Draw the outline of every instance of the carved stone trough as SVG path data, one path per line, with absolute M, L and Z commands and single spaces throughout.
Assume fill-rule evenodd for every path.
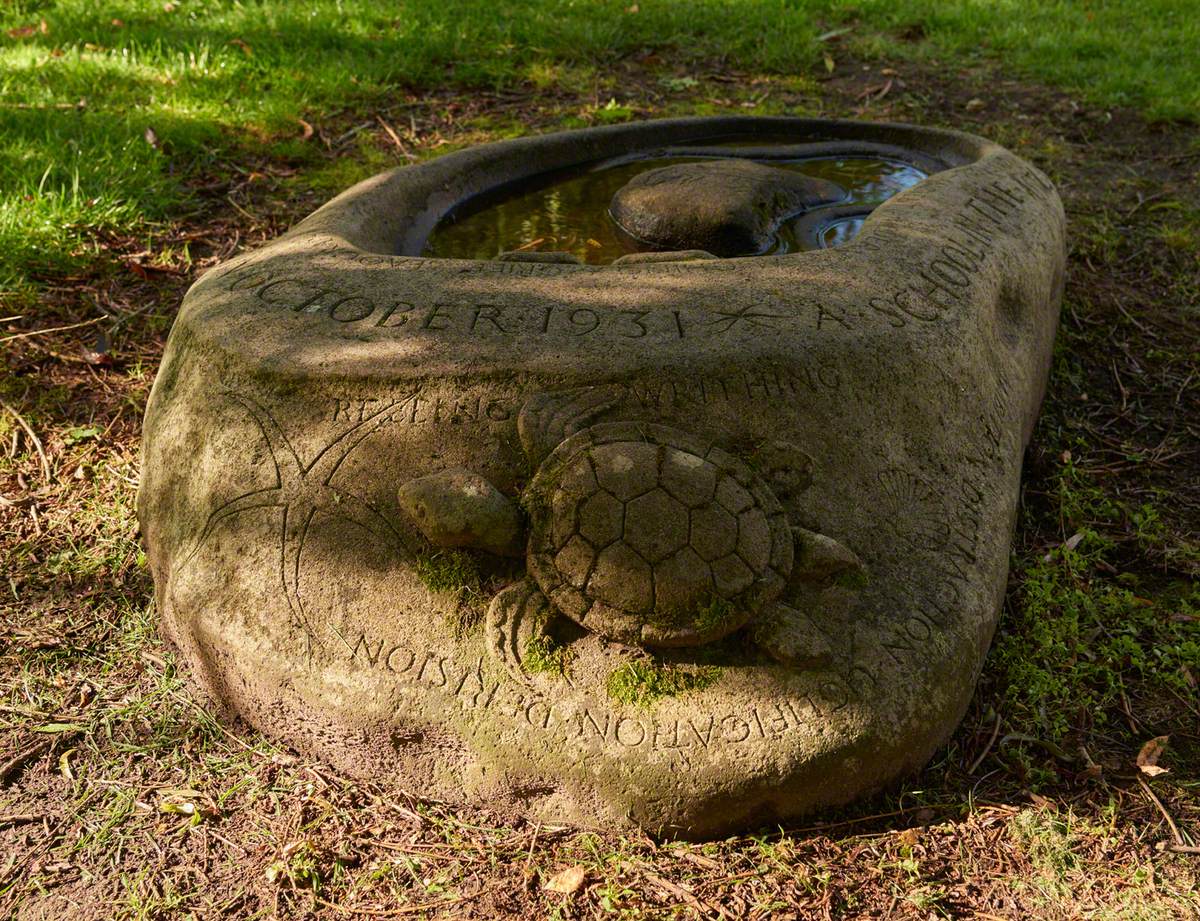
M 656 834 L 703 837 L 780 821 L 857 798 L 921 767 L 962 718 L 995 627 L 1004 592 L 1023 454 L 1045 386 L 1064 278 L 1064 214 L 1045 175 L 1001 147 L 966 134 L 904 126 L 801 119 L 720 118 L 660 121 L 542 136 L 477 147 L 378 176 L 343 193 L 277 240 L 208 272 L 186 295 L 147 409 L 139 513 L 164 629 L 211 700 L 266 732 L 358 775 L 390 779 L 421 796 L 519 811 L 542 821 L 645 828 Z M 426 238 L 453 208 L 495 189 L 606 162 L 627 164 L 672 150 L 688 155 L 681 218 L 647 180 L 629 184 L 611 215 L 667 251 L 588 266 L 569 256 L 521 253 L 490 260 L 421 257 Z M 875 208 L 849 243 L 815 251 L 728 258 L 693 251 L 729 245 L 762 251 L 781 214 L 837 207 L 837 193 L 791 183 L 774 195 L 768 143 L 823 156 L 877 154 L 918 166 L 928 177 Z M 698 190 L 746 189 L 736 207 L 689 205 Z M 705 160 L 718 144 L 730 167 L 728 184 Z M 728 234 L 737 207 L 748 217 Z

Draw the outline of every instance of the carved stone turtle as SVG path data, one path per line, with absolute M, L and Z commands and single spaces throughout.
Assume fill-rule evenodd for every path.
M 780 596 L 793 565 L 793 539 L 781 506 L 764 482 L 741 461 L 719 448 L 662 424 L 617 422 L 591 426 L 564 440 L 541 465 L 522 499 L 530 519 L 528 569 L 554 608 L 591 631 L 622 642 L 653 647 L 695 645 L 717 640 L 744 625 L 762 606 Z
M 755 638 L 779 659 L 795 662 L 820 656 L 821 640 L 803 615 L 777 602 L 790 579 L 820 580 L 861 565 L 852 552 L 832 539 L 790 526 L 781 503 L 765 478 L 720 446 L 667 425 L 639 421 L 593 422 L 616 402 L 602 387 L 542 396 L 528 400 L 518 419 L 519 436 L 535 472 L 521 499 L 529 522 L 525 553 L 529 577 L 498 592 L 488 613 L 497 651 L 511 665 L 523 643 L 560 615 L 609 640 L 645 647 L 694 646 L 716 641 L 755 620 Z M 512 502 L 474 472 L 451 469 L 409 482 L 399 489 L 400 504 L 431 543 L 517 555 L 522 540 L 515 515 L 500 511 L 499 502 Z M 792 445 L 768 445 L 762 455 L 773 459 L 766 474 L 777 488 L 804 488 L 809 480 L 808 457 Z

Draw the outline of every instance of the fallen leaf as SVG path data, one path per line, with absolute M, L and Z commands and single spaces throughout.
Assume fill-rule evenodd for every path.
M 88 348 L 82 348 L 81 355 L 85 363 L 93 366 L 110 367 L 114 364 L 114 360 L 111 354 L 106 351 L 99 351 Z
M 1072 551 L 1076 549 L 1085 537 L 1084 532 L 1077 532 L 1064 543 L 1063 547 L 1065 550 Z
M 237 47 L 248 57 L 252 55 L 252 50 L 250 44 L 239 38 L 232 38 L 228 43 Z
M 828 73 L 833 73 L 836 66 L 834 59 L 830 55 L 826 54 L 823 57 L 825 68 Z
M 576 865 L 567 868 L 554 875 L 543 887 L 545 891 L 570 894 L 579 890 L 585 882 L 587 875 L 587 871 L 583 866 Z
M 309 140 L 314 134 L 314 129 L 312 125 L 303 119 L 298 118 L 297 121 L 302 127 L 303 131 L 301 140 Z
M 158 149 L 159 141 L 156 133 L 152 127 L 147 127 L 144 133 L 144 139 L 153 149 Z
M 68 748 L 60 757 L 58 762 L 60 775 L 70 782 L 76 779 L 70 763 L 71 757 L 77 750 L 76 748 Z
M 1150 777 L 1154 777 L 1168 772 L 1168 769 L 1160 767 L 1157 763 L 1167 747 L 1170 737 L 1165 735 L 1151 739 L 1143 745 L 1136 758 L 1136 765 L 1142 773 Z
M 965 105 L 965 109 L 968 111 L 977 111 L 984 108 L 986 104 L 983 99 L 976 97 L 968 101 Z

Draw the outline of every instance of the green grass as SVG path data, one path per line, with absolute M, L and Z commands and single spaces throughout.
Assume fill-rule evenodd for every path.
M 1074 727 L 1090 727 L 1093 732 L 1104 731 L 1107 715 L 1118 711 L 1128 682 L 1139 682 L 1185 699 L 1194 694 L 1186 676 L 1200 674 L 1200 640 L 1192 623 L 1200 611 L 1200 589 L 1182 582 L 1138 592 L 1140 578 L 1130 574 L 1118 579 L 1105 578 L 1099 567 L 1103 565 L 1107 544 L 1093 532 L 1087 532 L 1075 548 L 1064 546 L 1027 563 L 1022 573 L 1022 602 L 996 645 L 994 655 L 1007 678 L 1006 712 L 1016 724 L 1037 728 L 1042 739 L 1058 742 Z
M 913 37 L 925 36 L 924 51 L 965 60 L 1000 59 L 1008 70 L 1077 92 L 1096 104 L 1138 107 L 1154 118 L 1196 121 L 1200 108 L 1200 22 L 1193 0 L 962 0 L 947 3 L 937 0 L 865 0 L 856 4 L 822 3 L 824 9 L 859 10 L 855 33 L 882 48 L 890 45 L 868 37 L 875 28 Z
M 451 5 L 427 0 L 382 4 L 358 0 L 227 2 L 223 0 L 111 0 L 16 0 L 0 10 L 0 294 L 35 290 L 40 281 L 101 263 L 107 234 L 150 238 L 156 227 L 199 207 L 193 186 L 201 177 L 229 175 L 231 159 L 259 150 L 312 167 L 321 145 L 301 140 L 300 118 L 316 122 L 336 112 L 395 104 L 405 91 L 515 86 L 551 89 L 587 81 L 603 91 L 593 120 L 602 123 L 630 118 L 613 65 L 637 51 L 657 51 L 667 89 L 696 85 L 687 70 L 701 60 L 752 72 L 798 74 L 822 72 L 822 59 L 849 41 L 856 53 L 1001 59 L 1007 68 L 1078 91 L 1098 103 L 1138 106 L 1154 117 L 1196 119 L 1200 105 L 1200 22 L 1188 0 L 1097 2 L 975 2 L 944 4 L 926 0 L 788 0 L 600 2 L 529 0 L 504 5 L 468 0 Z

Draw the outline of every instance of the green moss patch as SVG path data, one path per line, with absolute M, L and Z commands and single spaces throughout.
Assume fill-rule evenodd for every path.
M 705 633 L 728 621 L 734 612 L 733 606 L 727 599 L 713 596 L 708 602 L 700 607 L 696 613 L 695 622 L 696 627 L 701 633 Z
M 418 577 L 427 588 L 434 592 L 456 592 L 473 593 L 478 591 L 481 581 L 479 569 L 474 559 L 467 552 L 451 550 L 443 550 L 419 556 L 416 562 L 416 570 Z
M 700 690 L 712 685 L 719 678 L 720 670 L 717 666 L 704 666 L 695 668 L 640 661 L 633 661 L 621 666 L 610 674 L 607 683 L 607 692 L 609 697 L 621 703 L 645 708 L 663 698 L 678 696 L 689 691 Z
M 548 674 L 562 677 L 566 675 L 571 656 L 569 648 L 556 642 L 552 637 L 543 634 L 531 638 L 526 644 L 523 651 L 522 664 L 525 670 L 532 674 Z

